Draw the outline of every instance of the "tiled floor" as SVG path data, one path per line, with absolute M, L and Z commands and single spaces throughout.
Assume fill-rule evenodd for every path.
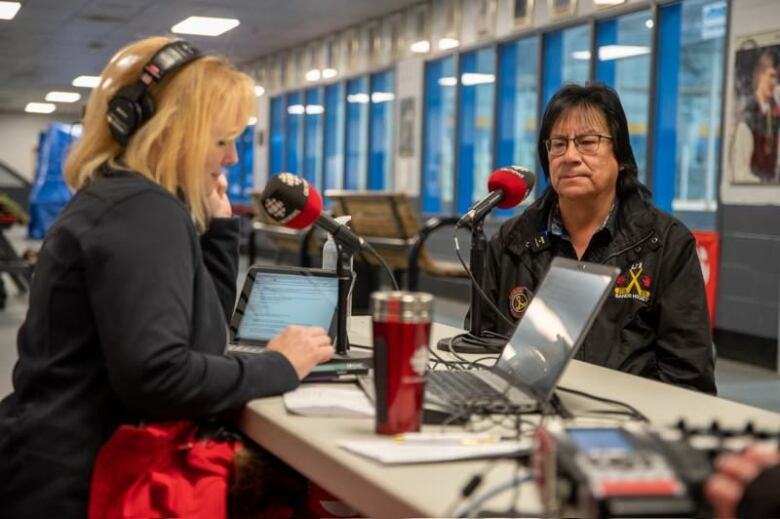
M 748 404 L 780 412 L 780 376 L 773 372 L 735 362 L 720 359 L 717 364 L 716 379 L 720 396 Z M 0 399 L 12 390 L 11 375 L 12 369 L 17 357 L 16 346 L 16 336 L 18 329 L 24 318 L 27 306 L 27 296 L 17 294 L 15 287 L 6 278 L 5 282 L 9 295 L 6 308 L 0 311 Z M 463 325 L 463 317 L 466 311 L 466 305 L 460 302 L 437 297 L 433 316 L 436 321 L 459 327 Z M 13 240 L 19 251 L 38 244 L 27 244 L 23 239 L 23 228 L 13 229 Z

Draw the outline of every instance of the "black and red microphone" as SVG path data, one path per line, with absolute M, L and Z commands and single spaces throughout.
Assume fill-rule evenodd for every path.
M 320 194 L 308 181 L 291 173 L 281 173 L 270 178 L 263 191 L 261 197 L 262 204 L 269 217 L 281 225 L 296 229 L 303 229 L 313 224 L 320 227 L 332 235 L 337 242 L 355 252 L 366 247 L 364 240 L 355 234 L 346 226 L 336 221 L 331 217 L 323 213 L 323 203 Z
M 472 206 L 457 223 L 458 226 L 469 225 L 480 220 L 495 207 L 506 209 L 514 207 L 521 203 L 531 192 L 535 183 L 535 175 L 526 168 L 512 165 L 500 168 L 494 171 L 488 179 L 488 189 L 490 193 L 486 197 L 472 205 Z

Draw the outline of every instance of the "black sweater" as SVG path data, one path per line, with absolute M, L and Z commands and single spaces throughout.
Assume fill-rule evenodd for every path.
M 28 313 L 18 335 L 19 359 L 13 371 L 14 392 L 0 403 L 0 517 L 85 517 L 91 471 L 98 450 L 120 424 L 146 420 L 196 419 L 236 409 L 252 398 L 281 393 L 296 387 L 299 381 L 291 364 L 279 353 L 272 352 L 249 359 L 224 356 L 227 320 L 234 304 L 237 271 L 238 225 L 234 219 L 213 219 L 207 232 L 200 237 L 184 204 L 161 187 L 132 172 L 107 171 L 75 195 L 50 230 L 41 250 L 32 285 Z

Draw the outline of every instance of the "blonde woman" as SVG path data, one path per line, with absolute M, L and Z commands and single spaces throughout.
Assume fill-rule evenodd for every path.
M 87 104 L 83 136 L 68 158 L 64 175 L 76 193 L 50 230 L 37 264 L 27 316 L 18 336 L 19 359 L 13 374 L 14 392 L 0 403 L 0 517 L 86 517 L 91 470 L 99 448 L 120 424 L 148 420 L 196 419 L 235 409 L 250 399 L 291 390 L 318 363 L 331 357 L 333 350 L 324 329 L 296 327 L 286 329 L 269 344 L 269 352 L 249 360 L 222 356 L 226 342 L 226 321 L 234 304 L 238 257 L 238 225 L 231 215 L 222 168 L 237 161 L 234 142 L 255 110 L 252 80 L 216 56 L 202 55 L 186 43 L 152 37 L 124 47 L 107 65 Z

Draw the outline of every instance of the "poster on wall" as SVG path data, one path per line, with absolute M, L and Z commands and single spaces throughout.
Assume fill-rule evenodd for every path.
M 576 7 L 576 0 L 549 0 L 549 5 L 550 11 L 554 18 L 566 17 L 571 16 L 575 13 Z
M 514 24 L 515 28 L 519 28 L 530 27 L 533 22 L 533 14 L 534 0 L 514 0 Z
M 732 114 L 728 137 L 725 169 L 727 177 L 732 185 L 780 186 L 780 97 L 780 83 L 777 78 L 780 73 L 780 31 L 740 37 L 735 40 L 735 54 L 733 82 L 730 88 Z
M 401 157 L 414 157 L 414 133 L 415 111 L 415 100 L 411 96 L 400 100 L 399 115 L 400 122 L 399 126 L 398 155 Z
M 479 38 L 485 38 L 493 36 L 496 30 L 497 0 L 480 0 L 477 2 L 476 21 L 476 33 Z

